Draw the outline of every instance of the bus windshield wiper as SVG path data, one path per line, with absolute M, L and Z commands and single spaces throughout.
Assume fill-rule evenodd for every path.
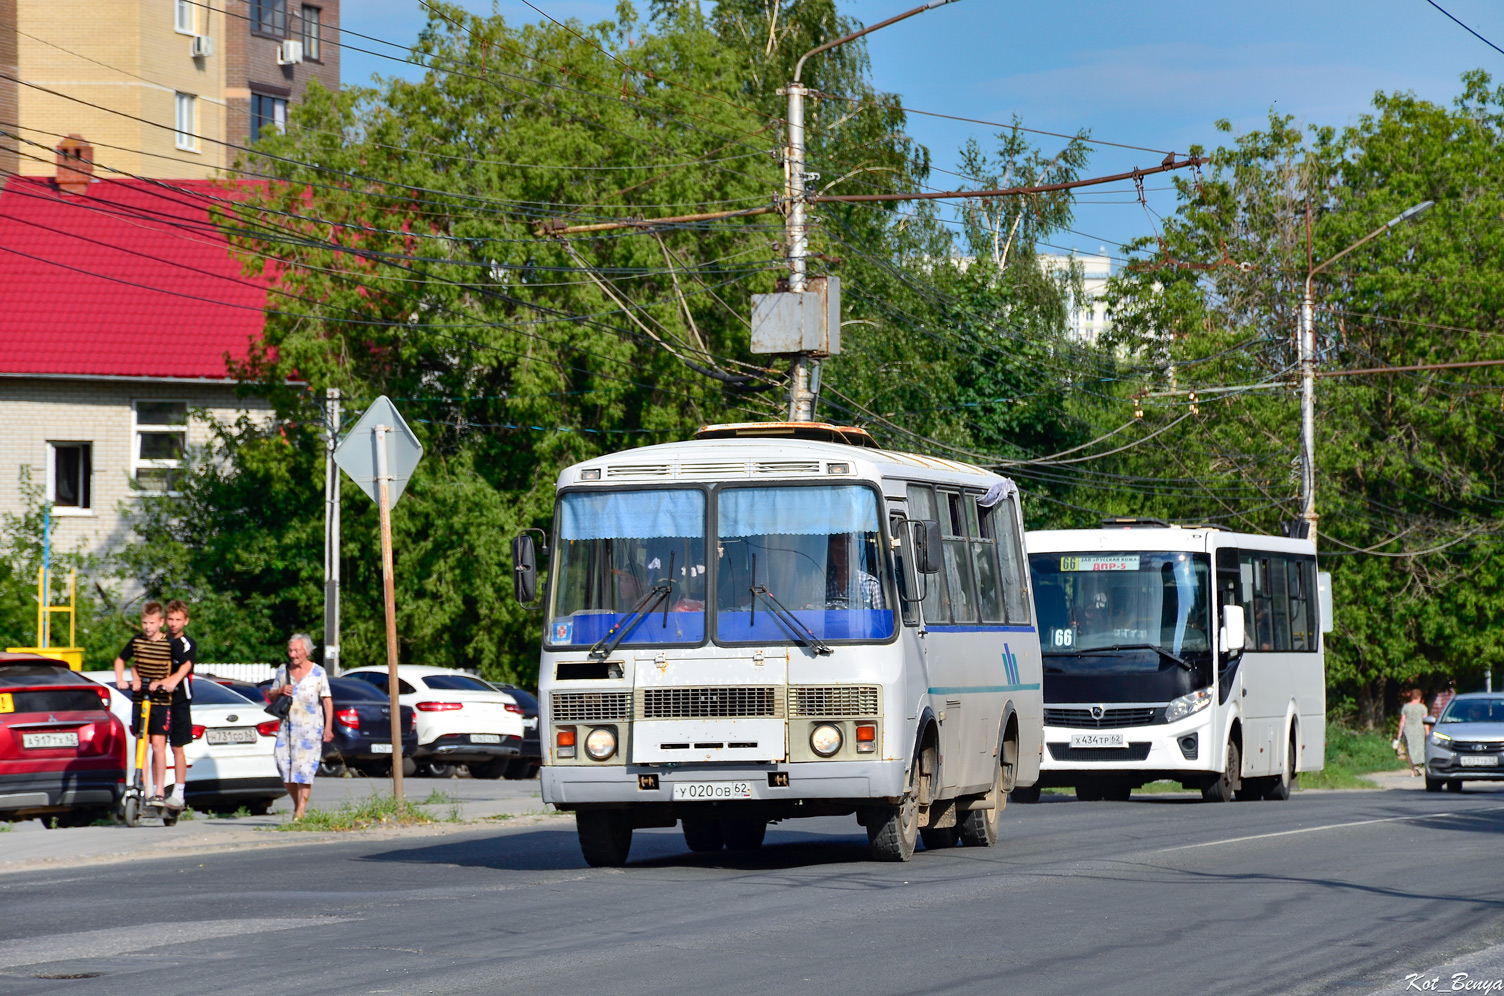
M 603 659 L 611 654 L 641 618 L 645 617 L 661 599 L 667 602 L 672 586 L 671 581 L 652 588 L 636 603 L 626 616 L 610 629 L 605 636 L 591 647 L 588 657 Z
M 1194 670 L 1192 665 L 1180 657 L 1152 643 L 1133 643 L 1073 650 L 1069 653 L 1078 654 L 1087 654 L 1110 653 L 1128 650 L 1146 649 L 1155 651 L 1163 657 L 1177 664 L 1188 671 Z
M 796 640 L 809 646 L 819 655 L 829 655 L 833 652 L 830 647 L 799 621 L 797 617 L 780 602 L 776 598 L 764 584 L 754 584 L 749 587 L 753 595 L 753 620 L 755 621 L 756 598 L 765 597 L 773 609 L 773 615 L 782 622 L 793 634 Z

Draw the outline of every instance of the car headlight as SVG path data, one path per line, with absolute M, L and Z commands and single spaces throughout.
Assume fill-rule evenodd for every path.
M 810 744 L 813 751 L 823 757 L 831 757 L 841 749 L 843 738 L 840 728 L 830 724 L 823 724 L 814 728 L 810 737 Z
M 590 757 L 597 761 L 603 761 L 613 756 L 616 751 L 617 744 L 615 731 L 608 727 L 598 727 L 591 730 L 585 741 L 585 750 Z
M 1433 731 L 1428 738 L 1432 745 L 1444 747 L 1451 742 L 1451 737 L 1442 733 Z
M 1201 689 L 1172 700 L 1166 708 L 1165 717 L 1166 722 L 1174 722 L 1180 719 L 1193 715 L 1207 708 L 1212 702 L 1211 689 Z

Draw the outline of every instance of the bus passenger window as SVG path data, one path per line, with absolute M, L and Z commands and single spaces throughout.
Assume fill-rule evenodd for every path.
M 943 493 L 944 507 L 942 517 L 943 557 L 948 590 L 951 598 L 952 618 L 957 622 L 978 622 L 979 618 L 967 540 L 965 536 L 966 521 L 962 505 L 962 495 L 954 493 Z
M 971 541 L 971 551 L 976 577 L 982 620 L 989 623 L 1007 622 L 1003 605 L 1002 590 L 996 533 L 992 521 L 995 509 L 978 509 L 975 504 L 976 495 L 967 495 L 969 516 L 977 516 L 977 526 Z
M 1016 498 L 1010 497 L 993 508 L 992 522 L 998 527 L 998 549 L 1000 553 L 1004 603 L 1008 622 L 1027 625 L 1030 621 L 1030 603 L 1026 573 L 1027 563 L 1022 552 L 1016 517 Z
M 950 603 L 946 585 L 946 571 L 941 571 L 926 577 L 924 582 L 923 615 L 927 623 L 942 624 L 950 622 Z M 916 521 L 940 519 L 934 491 L 929 486 L 909 485 L 907 489 L 911 518 Z M 907 539 L 912 542 L 912 531 Z

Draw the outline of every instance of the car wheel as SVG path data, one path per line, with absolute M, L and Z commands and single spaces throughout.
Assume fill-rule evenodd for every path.
M 1433 778 L 1428 775 L 1425 778 L 1425 791 L 1433 793 L 1438 793 L 1442 791 L 1443 785 L 1443 781 L 1439 779 Z
M 492 780 L 501 778 L 513 762 L 509 759 L 502 758 L 482 763 L 471 763 L 468 767 L 471 777 L 477 779 Z
M 56 827 L 63 828 L 72 828 L 89 826 L 98 821 L 110 819 L 112 815 L 110 808 L 90 807 L 72 810 L 44 820 L 50 827 L 55 819 Z
M 345 777 L 349 771 L 343 761 L 337 758 L 321 760 L 318 770 L 318 775 L 325 777 Z
M 1457 779 L 1451 779 L 1446 782 L 1446 787 L 1449 792 L 1462 793 L 1462 781 Z
M 1230 739 L 1227 745 L 1226 763 L 1223 770 L 1214 782 L 1202 789 L 1203 800 L 1210 802 L 1229 802 L 1233 800 L 1237 792 L 1241 787 L 1241 759 L 1237 744 Z
M 577 833 L 584 859 L 591 867 L 620 867 L 625 864 L 630 850 L 633 828 L 627 813 L 617 810 L 592 810 L 576 812 Z
M 458 765 L 440 761 L 432 761 L 426 763 L 422 768 L 427 769 L 421 772 L 429 777 L 442 778 L 453 778 L 458 777 Z
M 681 822 L 685 842 L 690 851 L 696 853 L 720 851 L 725 843 L 721 824 L 718 820 L 708 819 L 685 818 Z

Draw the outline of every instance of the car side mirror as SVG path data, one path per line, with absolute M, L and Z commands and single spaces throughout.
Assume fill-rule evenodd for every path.
M 939 573 L 941 566 L 941 539 L 940 526 L 938 520 L 912 520 L 915 546 L 915 569 L 918 573 L 926 575 Z
M 1219 645 L 1222 653 L 1243 652 L 1246 643 L 1245 614 L 1243 607 L 1238 605 L 1227 605 L 1222 608 L 1222 624 L 1219 637 Z
M 524 533 L 517 536 L 511 541 L 514 588 L 515 597 L 519 603 L 528 604 L 534 601 L 537 596 L 536 552 L 532 535 Z

